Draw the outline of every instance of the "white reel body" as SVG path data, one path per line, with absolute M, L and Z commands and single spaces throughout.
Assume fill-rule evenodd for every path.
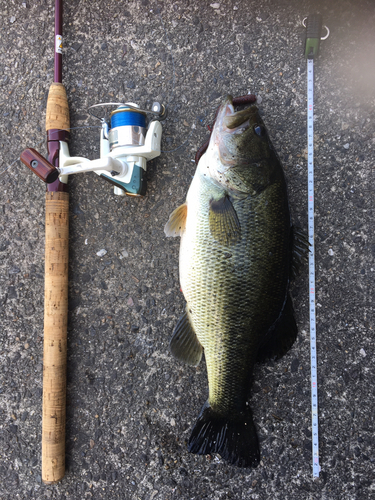
M 67 182 L 67 176 L 72 174 L 93 171 L 114 185 L 114 193 L 118 195 L 143 196 L 145 194 L 147 185 L 146 178 L 147 161 L 151 160 L 160 155 L 160 150 L 162 131 L 162 127 L 159 121 L 152 119 L 146 127 L 146 111 L 141 110 L 136 104 L 128 103 L 116 105 L 117 109 L 111 113 L 109 119 L 101 118 L 102 126 L 100 137 L 100 158 L 96 160 L 90 160 L 80 157 L 70 157 L 67 143 L 60 142 L 59 170 L 61 182 Z M 164 113 L 159 111 L 163 108 L 158 103 L 154 103 L 151 113 L 160 116 Z M 115 105 L 111 103 L 92 106 L 93 107 Z

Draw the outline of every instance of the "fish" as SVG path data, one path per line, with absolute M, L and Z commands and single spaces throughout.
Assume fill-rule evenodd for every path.
M 200 158 L 184 203 L 172 212 L 164 229 L 167 237 L 180 237 L 179 272 L 181 290 L 186 300 L 186 307 L 173 332 L 170 342 L 170 350 L 175 358 L 191 366 L 197 366 L 204 355 L 208 379 L 208 398 L 201 410 L 188 442 L 188 451 L 197 454 L 218 454 L 226 461 L 240 467 L 256 467 L 260 460 L 259 442 L 249 401 L 254 365 L 260 361 L 279 358 L 291 348 L 297 336 L 297 328 L 289 288 L 290 282 L 307 248 L 301 231 L 295 230 L 291 220 L 286 181 L 281 162 L 271 142 L 266 128 L 256 105 L 235 112 L 232 96 L 228 95 L 218 110 L 207 148 Z

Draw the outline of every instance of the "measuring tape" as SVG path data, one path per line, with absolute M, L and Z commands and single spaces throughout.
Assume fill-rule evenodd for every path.
M 308 237 L 310 246 L 309 259 L 309 304 L 310 326 L 310 354 L 311 376 L 311 400 L 312 422 L 312 443 L 313 465 L 313 477 L 319 477 L 320 470 L 319 457 L 318 405 L 317 359 L 316 334 L 316 312 L 315 263 L 314 228 L 314 111 L 314 58 L 318 55 L 320 40 L 328 37 L 329 32 L 327 27 L 327 35 L 321 39 L 322 20 L 322 16 L 317 14 L 308 17 L 304 19 L 303 24 L 306 28 L 306 33 L 305 56 L 307 59 L 307 112 L 308 164 Z
M 310 353 L 311 375 L 311 394 L 312 416 L 312 440 L 313 462 L 313 477 L 319 477 L 320 468 L 319 461 L 318 419 L 318 395 L 317 372 L 316 332 L 315 277 L 315 258 L 314 235 L 314 163 L 313 146 L 314 142 L 313 119 L 313 80 L 314 76 L 313 71 L 313 59 L 308 59 L 308 112 L 307 116 L 308 148 L 308 237 L 310 246 L 309 259 L 309 301 L 310 323 Z

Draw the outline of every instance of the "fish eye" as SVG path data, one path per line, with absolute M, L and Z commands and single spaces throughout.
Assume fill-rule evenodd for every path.
M 262 125 L 255 124 L 253 128 L 254 131 L 258 136 L 263 137 L 266 133 L 265 127 Z

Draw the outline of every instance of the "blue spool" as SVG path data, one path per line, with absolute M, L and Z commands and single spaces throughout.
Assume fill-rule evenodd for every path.
M 113 113 L 111 117 L 111 128 L 114 128 L 122 126 L 133 126 L 146 127 L 146 116 L 142 113 L 137 112 L 129 110 L 129 108 L 125 108 L 122 110 L 121 108 Z

